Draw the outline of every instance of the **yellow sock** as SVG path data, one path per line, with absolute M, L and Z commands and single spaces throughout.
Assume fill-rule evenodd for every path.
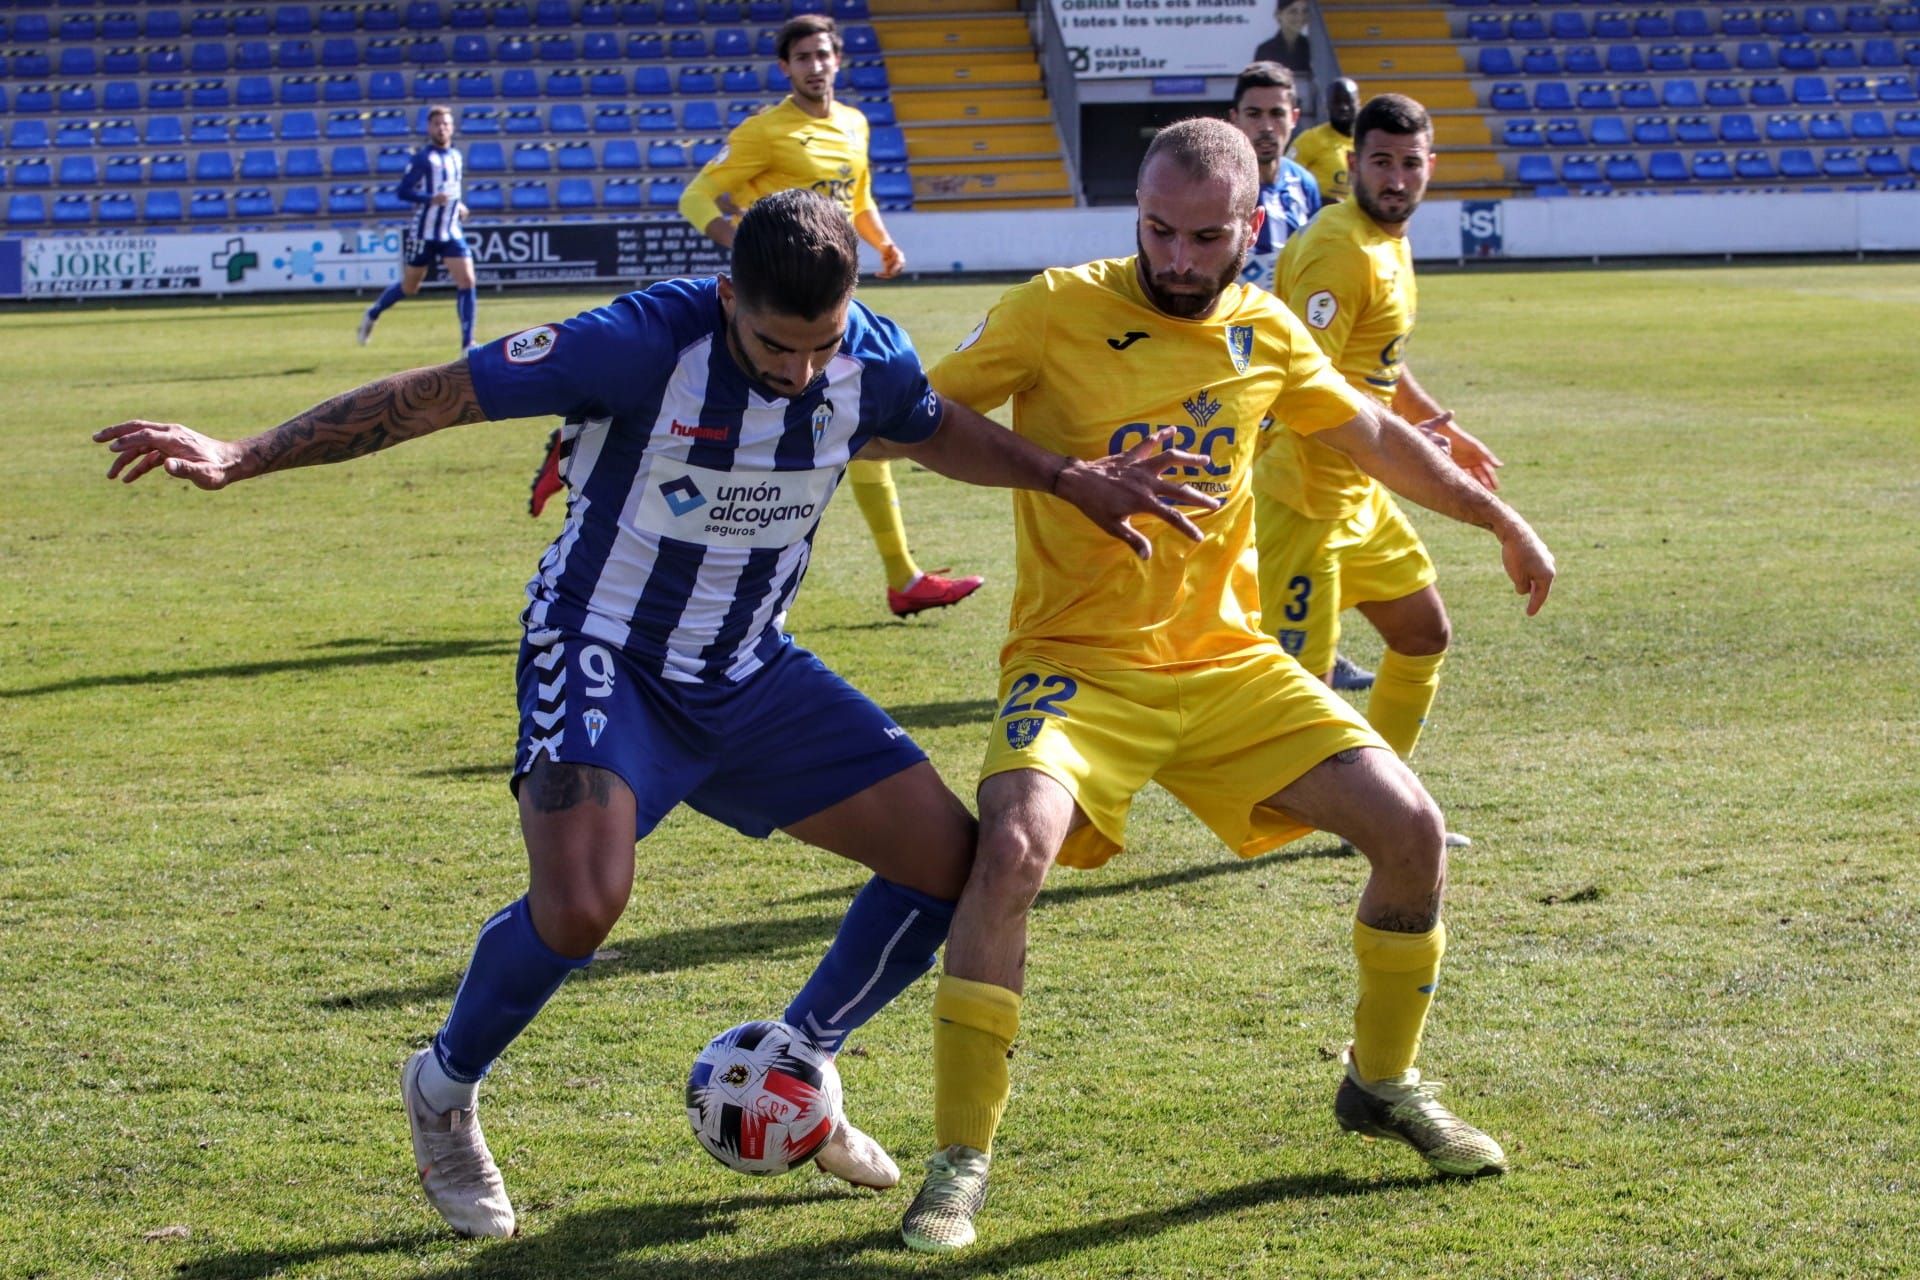
M 935 1137 L 939 1148 L 962 1144 L 988 1153 L 1011 1091 L 1008 1062 L 1019 1025 L 1020 996 L 1003 987 L 942 974 L 934 996 L 934 1065 Z
M 1380 662 L 1367 706 L 1368 722 L 1403 760 L 1411 756 L 1437 692 L 1440 668 L 1446 653 L 1417 656 L 1404 654 L 1388 649 Z
M 1398 1076 L 1414 1064 L 1446 944 L 1444 923 L 1421 935 L 1378 930 L 1355 920 L 1353 942 L 1359 969 L 1359 998 L 1355 1009 L 1353 1054 L 1355 1066 L 1364 1081 L 1375 1081 Z
M 855 499 L 862 512 L 882 560 L 889 587 L 894 590 L 902 590 L 920 573 L 909 548 L 888 461 L 855 461 L 849 462 L 848 473 Z

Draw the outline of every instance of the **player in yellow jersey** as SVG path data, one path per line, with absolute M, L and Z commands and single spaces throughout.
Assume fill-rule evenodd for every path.
M 1294 135 L 1288 155 L 1312 173 L 1319 185 L 1323 201 L 1328 205 L 1348 199 L 1350 189 L 1348 156 L 1352 143 L 1352 132 L 1360 101 L 1358 85 L 1350 78 L 1342 77 L 1334 81 L 1327 90 L 1327 121 Z
M 757 198 L 779 190 L 802 186 L 830 197 L 847 213 L 859 235 L 882 256 L 881 278 L 893 278 L 905 268 L 906 256 L 889 235 L 873 197 L 868 154 L 869 124 L 862 112 L 834 100 L 834 80 L 840 68 L 843 42 L 832 18 L 803 14 L 782 26 L 776 44 L 779 65 L 792 82 L 792 93 L 778 105 L 745 120 L 728 135 L 726 146 L 686 187 L 679 206 L 681 214 L 721 246 L 730 246 L 738 216 Z M 847 472 L 854 496 L 880 552 L 888 581 L 887 605 L 896 616 L 957 603 L 983 585 L 980 576 L 953 578 L 921 570 L 911 555 L 888 462 L 856 459 Z
M 1342 609 L 1357 607 L 1387 643 L 1368 702 L 1368 721 L 1403 759 L 1411 755 L 1436 695 L 1439 674 L 1450 640 L 1450 625 L 1425 545 L 1385 488 L 1344 453 L 1302 435 L 1274 439 L 1254 473 L 1260 580 L 1264 623 L 1308 670 L 1326 677 L 1333 666 Z M 1421 105 L 1400 95 L 1382 95 L 1369 101 L 1356 118 L 1353 199 L 1320 214 L 1282 253 L 1277 290 L 1351 385 L 1404 417 L 1431 427 L 1459 466 L 1490 490 L 1501 460 L 1451 420 L 1413 378 L 1404 361 L 1417 310 L 1417 290 L 1406 228 L 1425 191 L 1434 161 L 1430 120 Z M 1448 835 L 1454 848 L 1469 843 L 1464 836 Z
M 1316 826 L 1349 838 L 1372 864 L 1353 928 L 1360 992 L 1334 1112 L 1342 1128 L 1407 1142 L 1441 1172 L 1471 1176 L 1505 1168 L 1500 1145 L 1442 1108 L 1413 1065 L 1445 942 L 1439 912 L 1446 866 L 1441 814 L 1416 778 L 1361 717 L 1261 630 L 1253 571 L 1250 474 L 1261 429 L 1319 439 L 1419 503 L 1495 533 L 1509 577 L 1535 612 L 1554 578 L 1551 554 L 1522 519 L 1466 475 L 1420 432 L 1346 384 L 1283 303 L 1238 279 L 1260 224 L 1255 151 L 1229 123 L 1203 118 L 1168 127 L 1150 145 L 1139 176 L 1138 256 L 1049 271 L 1012 290 L 929 376 L 944 396 L 982 412 L 1012 398 L 1014 432 L 1070 458 L 1056 488 L 1070 493 L 1077 467 L 1170 440 L 1196 457 L 1172 457 L 1173 473 L 1221 504 L 1191 517 L 1205 538 L 1195 544 L 1158 525 L 1141 530 L 1131 556 L 1043 491 L 1014 495 L 1019 576 L 978 799 L 981 840 L 956 913 L 934 1002 L 936 1155 L 901 1230 L 910 1248 L 943 1252 L 971 1244 L 985 1192 L 991 1144 L 1010 1092 L 1007 1059 L 1018 1030 L 1028 911 L 1052 863 L 1096 867 L 1121 850 L 1129 801 L 1150 780 L 1158 781 L 1244 857 L 1260 854 Z

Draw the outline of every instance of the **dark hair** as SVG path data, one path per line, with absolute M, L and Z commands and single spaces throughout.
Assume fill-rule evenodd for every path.
M 788 60 L 792 46 L 802 40 L 810 37 L 824 34 L 830 37 L 833 50 L 837 58 L 843 53 L 843 42 L 835 21 L 830 17 L 818 14 L 804 14 L 791 19 L 780 28 L 776 40 L 777 59 L 783 62 Z
M 1269 61 L 1259 61 L 1248 65 L 1240 72 L 1235 85 L 1232 102 L 1233 107 L 1237 110 L 1243 97 L 1250 89 L 1271 87 L 1285 90 L 1290 100 L 1297 101 L 1296 85 L 1291 71 L 1280 63 Z
M 774 193 L 753 203 L 738 225 L 732 249 L 731 278 L 737 294 L 750 308 L 811 320 L 831 311 L 853 294 L 858 274 L 858 249 L 851 223 L 839 206 L 826 197 L 804 188 L 793 188 Z
M 1432 126 L 1428 112 L 1420 103 L 1404 95 L 1390 93 L 1378 95 L 1368 100 L 1355 117 L 1352 131 L 1353 151 L 1360 152 L 1366 134 L 1376 130 L 1399 136 L 1425 135 L 1431 140 Z
M 450 106 L 436 104 L 429 107 L 426 116 L 426 121 L 429 125 L 436 116 L 445 115 L 452 121 L 454 114 Z
M 1223 176 L 1229 181 L 1234 213 L 1241 215 L 1251 214 L 1258 197 L 1259 181 L 1257 157 L 1250 142 L 1238 128 L 1216 117 L 1195 117 L 1176 122 L 1157 132 L 1143 157 L 1138 173 L 1141 180 L 1154 159 L 1163 156 L 1180 167 L 1188 177 L 1199 182 Z

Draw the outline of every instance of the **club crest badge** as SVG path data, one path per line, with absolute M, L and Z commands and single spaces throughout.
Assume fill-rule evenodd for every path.
M 832 423 L 835 411 L 831 401 L 823 401 L 813 411 L 811 421 L 813 441 L 816 447 L 820 445 L 825 434 Z
M 608 718 L 603 711 L 596 707 L 587 710 L 582 716 L 582 720 L 587 732 L 590 745 L 596 745 L 599 738 L 608 724 Z
M 1250 364 L 1253 344 L 1253 327 L 1249 325 L 1231 325 L 1226 329 L 1226 341 L 1236 373 L 1245 374 Z
M 1045 717 L 1034 716 L 1010 719 L 1006 723 L 1006 735 L 1009 745 L 1015 749 L 1023 749 L 1029 747 L 1037 738 L 1045 722 Z

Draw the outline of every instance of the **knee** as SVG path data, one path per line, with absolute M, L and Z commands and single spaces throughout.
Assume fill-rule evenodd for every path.
M 1393 637 L 1389 646 L 1392 650 L 1411 657 L 1433 656 L 1447 652 L 1451 642 L 1450 618 L 1442 611 L 1429 618 L 1425 618 Z
M 401 289 L 404 296 L 411 297 L 417 295 L 421 285 L 418 281 L 410 283 L 403 280 L 401 283 Z
M 1017 826 L 983 827 L 968 891 L 987 896 L 1003 909 L 1023 913 L 1038 895 L 1056 852 L 1032 832 Z
M 1377 808 L 1373 832 L 1363 847 L 1377 875 L 1392 884 L 1411 889 L 1438 889 L 1445 881 L 1445 825 L 1441 809 L 1415 780 L 1410 787 L 1403 788 L 1391 804 Z
M 576 958 L 591 955 L 609 935 L 625 909 L 629 893 L 619 886 L 587 883 L 537 888 L 529 892 L 529 903 L 535 928 L 544 943 L 560 955 Z

